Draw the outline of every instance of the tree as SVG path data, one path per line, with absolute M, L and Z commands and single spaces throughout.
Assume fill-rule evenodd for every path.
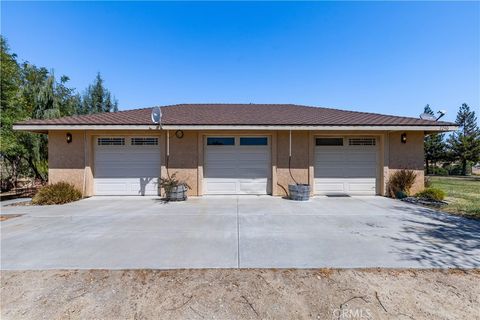
M 477 123 L 477 119 L 474 111 L 470 110 L 470 107 L 464 102 L 457 113 L 456 123 L 460 128 L 449 137 L 448 142 L 449 148 L 453 159 L 460 161 L 462 169 L 462 175 L 467 175 L 467 166 L 469 162 L 475 163 L 480 160 L 480 130 Z
M 89 85 L 83 95 L 81 108 L 78 111 L 79 114 L 88 114 L 104 112 L 114 112 L 118 111 L 118 101 L 114 98 L 112 99 L 111 93 L 104 86 L 104 81 L 99 72 L 97 75 L 93 83 L 94 84 Z
M 0 123 L 1 127 L 0 132 L 1 145 L 0 143 L 0 152 L 2 160 L 2 189 L 4 180 L 16 179 L 21 165 L 21 146 L 16 143 L 16 136 L 12 128 L 13 123 L 21 119 L 25 114 L 19 106 L 22 102 L 19 88 L 21 83 L 21 69 L 16 59 L 16 55 L 11 53 L 7 43 L 4 38 L 0 36 L 0 51 L 1 49 L 0 60 L 1 73 L 0 82 L 0 113 L 1 111 Z M 9 164 L 7 169 L 4 165 L 5 163 Z M 7 173 L 12 177 L 4 177 Z
M 47 135 L 14 131 L 12 127 L 14 123 L 29 119 L 46 119 L 75 114 L 81 99 L 73 88 L 66 87 L 69 78 L 63 75 L 58 83 L 53 73 L 44 68 L 40 68 L 26 62 L 19 64 L 16 55 L 11 52 L 5 39 L 0 36 L 1 46 L 1 102 L 1 128 L 0 135 L 1 139 L 0 152 L 2 161 L 3 173 L 8 173 L 8 177 L 2 177 L 2 182 L 11 179 L 16 180 L 19 175 L 31 176 L 43 180 L 47 180 Z
M 75 90 L 66 86 L 69 78 L 63 75 L 58 83 L 53 72 L 48 72 L 46 68 L 39 68 L 26 62 L 22 64 L 22 78 L 21 91 L 24 103 L 23 107 L 26 113 L 26 118 L 41 119 L 51 119 L 74 114 L 80 105 L 80 99 L 78 94 L 75 94 Z M 34 177 L 46 181 L 48 173 L 48 141 L 46 135 L 21 132 L 16 132 L 17 142 L 24 147 L 25 151 L 23 157 L 32 172 Z
M 0 35 L 1 52 L 0 103 L 1 120 L 0 137 L 0 158 L 2 166 L 2 186 L 16 184 L 11 182 L 16 180 L 19 175 L 33 177 L 43 180 L 47 179 L 48 164 L 47 160 L 48 150 L 47 135 L 16 131 L 12 129 L 13 124 L 27 119 L 48 119 L 77 114 L 118 111 L 118 102 L 104 86 L 100 74 L 98 74 L 93 84 L 87 88 L 83 100 L 74 88 L 67 87 L 69 79 L 66 75 L 56 79 L 54 72 L 27 62 L 19 63 L 15 54 L 11 52 L 6 40 Z
M 441 160 L 445 157 L 446 151 L 446 145 L 444 141 L 444 134 L 433 133 L 428 135 L 424 139 L 424 150 L 425 158 L 427 173 L 434 173 L 430 165 L 436 166 L 437 161 Z M 431 114 L 429 115 L 435 116 L 433 111 L 428 104 L 424 108 L 424 113 Z

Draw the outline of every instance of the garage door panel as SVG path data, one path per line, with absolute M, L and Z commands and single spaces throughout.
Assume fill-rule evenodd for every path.
M 261 145 L 256 146 L 238 145 L 240 140 L 237 136 L 236 141 L 237 144 L 233 146 L 219 146 L 205 145 L 204 184 L 205 190 L 205 194 L 267 194 L 268 179 L 271 175 L 270 156 L 270 147 Z
M 316 171 L 318 168 L 319 172 L 328 170 L 332 170 L 343 171 L 344 166 L 345 168 L 345 163 L 342 161 L 332 162 L 328 161 L 330 162 L 317 162 L 315 163 L 315 167 Z
M 335 167 L 328 167 L 326 168 L 315 168 L 315 172 L 314 177 L 317 178 L 343 178 L 344 176 L 344 172 Z
M 94 165 L 94 187 L 96 195 L 158 195 L 158 179 L 160 175 L 160 149 L 158 145 L 137 145 L 133 146 L 129 144 L 130 139 L 124 136 L 126 144 L 118 146 L 102 145 L 95 144 Z
M 127 161 L 138 160 L 146 158 L 149 159 L 158 159 L 158 154 L 161 150 L 152 150 L 151 152 L 147 152 L 143 151 L 141 152 L 138 150 L 134 150 L 131 148 L 126 147 L 124 150 L 120 151 L 116 150 L 112 151 L 108 150 L 97 150 L 95 155 L 98 160 L 111 161 L 118 161 L 116 160 Z M 122 156 L 119 160 L 118 156 Z
M 256 178 L 266 179 L 266 178 L 268 175 L 263 168 L 251 168 L 247 171 L 240 171 L 236 173 L 235 177 L 236 177 L 239 179 L 258 179 Z
M 321 153 L 316 153 L 315 159 L 319 159 L 315 161 L 318 162 L 338 162 L 339 160 L 343 161 L 345 156 L 343 153 L 337 153 L 339 152 L 333 153 L 328 152 L 323 152 Z
M 236 147 L 231 145 L 209 145 L 208 148 L 212 153 L 218 152 L 221 153 L 230 151 L 233 152 L 236 150 Z
M 215 170 L 221 168 L 236 168 L 236 162 L 232 160 L 233 161 L 223 161 L 216 159 L 214 160 L 212 160 L 207 164 L 204 166 L 209 170 Z
M 365 160 L 359 161 L 353 161 L 355 160 L 345 162 L 344 164 L 350 166 L 350 167 L 367 168 L 372 168 L 376 166 L 375 159 L 374 157 L 371 161 L 363 161 Z
M 339 181 L 338 179 L 333 180 L 325 179 L 318 179 L 315 183 L 315 191 L 318 192 L 344 192 L 344 185 L 343 181 Z
M 111 172 L 111 174 L 115 174 L 115 177 L 123 173 L 119 172 L 118 173 L 118 169 L 129 169 L 132 171 L 145 169 L 140 166 L 139 165 L 139 161 L 134 164 L 126 162 L 105 162 L 99 163 L 97 162 L 95 166 L 95 170 L 98 172 Z
M 372 177 L 372 174 L 363 173 L 357 172 L 358 173 L 346 174 L 342 177 L 345 178 L 353 178 L 357 179 L 362 178 L 368 178 Z
M 376 162 L 376 153 L 368 152 L 370 153 L 349 153 L 348 156 L 348 162 L 353 162 L 357 163 L 360 162 L 366 162 L 371 164 Z
M 348 191 L 352 193 L 360 193 L 364 194 L 373 195 L 375 194 L 375 179 L 365 179 L 361 180 L 352 180 L 348 181 Z
M 344 174 L 345 172 L 345 177 L 365 177 L 363 176 L 370 177 L 375 177 L 376 173 L 376 168 L 367 166 L 354 166 L 356 167 L 351 167 L 343 168 Z
M 130 190 L 133 192 L 138 192 L 138 190 L 145 190 L 145 191 L 150 193 L 154 192 L 156 193 L 158 189 L 158 178 L 144 178 L 140 179 L 134 179 L 130 185 Z
M 102 194 L 102 189 L 106 189 L 114 191 L 119 191 L 126 192 L 127 190 L 127 184 L 123 183 L 119 184 L 117 179 L 99 178 L 95 178 L 95 183 L 97 194 Z
M 266 160 L 249 160 L 247 161 L 242 161 L 238 163 L 238 167 L 242 172 L 242 169 L 261 169 L 265 175 L 269 171 L 265 166 L 265 164 Z
M 240 180 L 239 183 L 239 193 L 250 194 L 264 194 L 266 191 L 266 186 L 268 182 L 268 179 L 264 178 L 262 179 L 258 179 Z
M 236 159 L 235 153 L 229 153 L 225 152 L 219 153 L 221 152 L 217 153 L 208 153 L 205 158 L 205 162 L 208 163 L 218 162 L 227 161 L 235 161 Z
M 348 145 L 339 145 L 337 146 L 315 146 L 315 152 L 314 173 L 316 194 L 340 194 L 338 193 L 357 195 L 374 195 L 376 191 L 377 163 L 377 147 L 370 145 L 363 146 L 359 145 L 352 146 Z
M 234 178 L 237 176 L 236 169 L 235 167 L 229 167 L 231 168 L 225 167 L 227 168 L 213 168 L 207 169 L 209 179 L 212 178 Z
M 261 149 L 254 151 L 242 149 L 240 149 L 238 153 L 235 155 L 237 155 L 239 160 L 249 160 L 253 159 L 258 160 L 268 160 L 269 156 L 268 151 L 267 149 Z
M 151 172 L 126 172 L 124 173 L 116 176 L 114 179 L 118 181 L 124 179 L 139 179 L 137 180 L 144 179 L 151 179 L 158 178 L 157 176 L 153 177 L 151 176 Z M 103 172 L 95 175 L 96 178 L 101 179 L 112 179 L 113 174 L 110 173 L 112 172 Z M 127 171 L 128 169 L 127 168 L 123 171 Z
M 96 195 L 156 195 L 158 191 L 158 178 L 145 178 L 141 179 L 137 178 L 96 178 L 95 181 Z
M 102 164 L 103 163 L 107 163 L 107 164 L 120 162 L 118 163 L 144 163 L 153 162 L 158 163 L 159 155 L 152 153 L 129 153 L 126 152 L 122 153 L 116 153 L 112 154 L 112 153 L 107 154 L 105 153 L 96 153 L 96 163 Z
M 343 158 L 339 158 L 335 159 L 334 158 L 330 159 L 320 160 L 325 158 L 319 156 L 318 158 L 313 165 L 322 167 L 322 166 L 326 167 L 335 166 L 340 167 L 345 165 L 346 163 L 346 162 Z
M 237 192 L 237 181 L 238 180 L 234 179 L 214 178 L 208 180 L 205 185 L 206 188 L 205 193 L 208 194 L 236 194 Z
M 95 167 L 98 169 L 103 170 L 111 168 L 130 168 L 135 170 L 144 168 L 150 170 L 155 167 L 159 165 L 158 161 L 154 161 L 146 159 L 142 159 L 144 160 L 130 161 L 119 161 L 121 160 L 113 161 L 97 161 Z

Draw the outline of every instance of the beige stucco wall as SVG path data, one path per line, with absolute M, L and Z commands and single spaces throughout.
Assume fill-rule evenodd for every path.
M 174 131 L 169 131 L 169 146 L 168 175 L 176 174 L 176 178 L 185 182 L 191 187 L 188 191 L 188 196 L 194 196 L 198 195 L 198 177 L 197 173 L 198 169 L 198 131 L 184 131 L 184 135 L 183 138 L 177 138 Z M 166 157 L 166 148 L 162 148 L 164 151 L 165 170 L 161 170 L 162 177 L 167 177 Z M 164 135 L 164 142 L 166 147 L 166 134 Z
M 85 156 L 84 158 L 84 131 L 69 131 L 72 135 L 72 142 L 67 144 L 66 137 L 66 131 L 53 131 L 48 133 L 48 143 L 49 183 L 55 183 L 63 181 L 71 183 L 83 192 L 84 180 Z
M 400 141 L 401 132 L 328 132 L 292 131 L 292 153 L 291 172 L 297 182 L 313 185 L 314 169 L 314 137 L 321 135 L 370 135 L 378 137 L 380 142 L 379 180 L 378 187 L 379 193 L 383 193 L 390 174 L 399 169 L 405 168 L 414 169 L 417 174 L 417 180 L 411 193 L 419 191 L 423 188 L 423 132 L 407 132 L 407 143 L 403 145 Z M 268 135 L 271 142 L 271 159 L 272 171 L 269 192 L 276 196 L 284 196 L 289 183 L 293 182 L 288 169 L 289 137 L 289 131 L 190 131 L 184 130 L 184 137 L 180 139 L 175 136 L 175 131 L 170 131 L 169 147 L 170 153 L 168 166 L 170 174 L 176 173 L 178 178 L 187 182 L 190 186 L 189 196 L 203 195 L 202 185 L 203 181 L 203 149 L 204 137 L 210 135 Z M 67 131 L 49 132 L 49 182 L 69 181 L 81 190 L 85 190 L 85 196 L 90 196 L 94 194 L 93 181 L 95 172 L 94 163 L 94 138 L 99 135 L 156 135 L 160 136 L 161 162 L 161 177 L 167 177 L 166 162 L 166 131 L 148 130 L 144 131 L 79 131 L 69 131 L 73 136 L 73 143 L 67 144 L 65 136 Z M 86 140 L 86 148 L 83 147 Z
M 287 196 L 286 192 L 288 189 L 288 184 L 294 183 L 294 178 L 297 183 L 309 184 L 309 150 L 310 146 L 309 133 L 308 131 L 292 131 L 291 170 L 291 175 L 290 175 L 288 163 L 289 161 L 289 131 L 277 131 L 277 144 L 276 148 L 277 152 L 277 168 L 276 172 L 277 178 L 277 187 L 272 195 L 279 196 Z
M 388 175 L 384 181 L 388 184 L 388 177 L 396 171 L 402 169 L 409 169 L 414 170 L 417 176 L 415 183 L 410 191 L 411 195 L 424 189 L 424 184 L 424 132 L 413 132 L 405 132 L 407 136 L 407 143 L 401 143 L 401 134 L 404 132 L 392 132 L 388 134 L 388 150 L 389 154 L 388 169 Z

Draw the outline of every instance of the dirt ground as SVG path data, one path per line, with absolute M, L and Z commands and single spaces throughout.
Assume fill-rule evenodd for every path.
M 21 214 L 8 214 L 6 215 L 0 214 L 0 222 L 5 221 L 9 219 L 10 219 L 22 216 Z
M 1 319 L 211 319 L 463 319 L 480 319 L 480 270 L 335 270 L 330 269 L 302 270 L 209 269 L 205 270 L 137 270 L 115 271 L 102 270 L 34 271 L 1 271 Z

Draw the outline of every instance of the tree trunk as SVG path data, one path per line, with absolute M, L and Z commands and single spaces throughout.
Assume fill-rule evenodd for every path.
M 19 168 L 21 159 L 19 156 L 15 156 L 9 157 L 10 156 L 5 156 L 5 159 L 9 162 L 10 162 L 12 178 L 11 176 L 11 183 L 14 190 L 16 187 L 18 182 Z
M 466 159 L 462 159 L 462 175 L 465 176 L 467 175 L 467 161 Z
M 27 160 L 27 161 L 29 165 L 33 171 L 36 179 L 40 179 L 43 183 L 44 182 L 46 181 L 45 177 L 42 176 L 36 167 L 32 158 L 30 156 Z

